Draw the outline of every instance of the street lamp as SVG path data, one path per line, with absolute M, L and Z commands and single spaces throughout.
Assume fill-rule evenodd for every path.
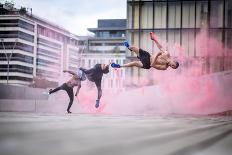
M 17 40 L 16 38 L 15 43 L 12 50 L 9 55 L 9 57 L 7 54 L 4 43 L 4 39 L 2 37 L 1 40 L 4 52 L 5 55 L 7 60 L 7 84 L 8 86 L 9 76 L 9 63 L 11 59 L 13 51 L 16 45 L 17 41 Z

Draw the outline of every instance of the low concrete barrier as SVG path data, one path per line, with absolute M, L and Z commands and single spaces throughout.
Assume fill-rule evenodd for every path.
M 15 99 L 20 100 L 18 99 L 27 100 L 46 100 L 48 99 L 48 95 L 44 93 L 46 93 L 46 89 L 34 88 L 26 87 L 16 86 L 10 85 L 0 84 L 0 99 Z
M 45 94 L 46 90 L 44 89 L 33 88 L 14 86 L 4 85 L 0 85 L 0 110 L 5 112 L 9 111 L 24 112 L 63 112 L 66 110 L 69 100 L 67 95 L 65 91 L 60 91 L 49 96 Z M 152 104 L 157 109 L 162 106 L 174 104 L 174 102 L 171 98 L 167 96 L 163 96 L 162 92 L 158 86 L 150 86 L 142 89 L 142 90 L 138 89 L 122 93 L 122 94 L 117 97 L 122 99 L 125 95 L 127 98 L 127 102 L 132 102 L 127 105 L 131 108 L 134 104 L 135 100 L 141 100 L 141 102 L 153 102 L 148 98 L 154 98 L 161 103 L 159 104 Z M 217 73 L 209 75 L 202 76 L 202 83 L 207 80 L 208 77 L 213 78 L 213 80 L 224 95 L 225 96 L 230 96 L 229 92 L 232 92 L 232 71 L 227 71 L 225 72 Z M 111 105 L 107 105 L 106 110 L 111 109 L 108 111 L 113 112 L 112 109 L 117 109 L 114 113 L 122 112 L 125 108 L 125 106 L 121 106 L 124 104 L 117 104 L 122 101 L 117 101 L 117 99 L 114 99 L 114 102 L 112 101 Z M 232 105 L 231 104 L 227 106 L 223 105 L 219 107 L 218 111 L 212 110 L 212 107 L 209 107 L 209 112 L 218 112 L 223 111 L 231 110 Z M 72 109 L 75 112 L 80 112 L 80 108 L 78 102 L 75 97 Z M 137 92 L 143 92 L 142 96 L 138 98 L 128 98 L 134 91 Z M 189 100 L 189 98 L 183 98 L 182 101 Z M 205 92 L 199 92 L 200 95 L 204 95 Z M 142 108 L 137 105 L 139 112 Z M 148 107 L 151 105 L 150 103 L 147 103 Z M 147 105 L 145 103 L 140 106 Z

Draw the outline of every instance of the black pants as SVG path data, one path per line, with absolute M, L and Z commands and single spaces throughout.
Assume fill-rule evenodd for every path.
M 67 110 L 69 112 L 71 107 L 73 103 L 74 98 L 73 89 L 74 88 L 70 87 L 65 83 L 59 87 L 56 88 L 51 91 L 50 90 L 50 94 L 56 92 L 60 90 L 65 90 L 66 91 L 68 95 L 70 100 Z
M 99 101 L 102 95 L 101 82 L 101 78 L 95 76 L 97 76 L 97 75 L 93 73 L 95 72 L 94 68 L 88 69 L 81 68 L 81 69 L 86 75 L 89 81 L 90 81 L 94 82 L 97 88 L 98 92 L 97 100 L 98 99 Z M 97 79 L 99 80 L 94 80 Z
M 102 95 L 101 82 L 101 80 L 97 80 L 96 82 L 95 80 L 95 85 L 96 85 L 98 92 L 98 96 L 97 98 L 99 101 Z

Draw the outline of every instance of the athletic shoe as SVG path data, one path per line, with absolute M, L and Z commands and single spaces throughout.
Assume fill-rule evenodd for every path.
M 114 68 L 121 68 L 121 66 L 120 65 L 115 63 L 111 63 L 111 67 Z
M 64 112 L 67 114 L 71 114 L 73 112 L 69 111 Z
M 50 95 L 52 90 L 51 88 L 48 93 L 48 95 Z
M 125 40 L 124 45 L 126 47 L 131 51 L 132 51 L 130 48 L 130 46 L 127 40 L 126 42 Z
M 100 100 L 96 100 L 96 102 L 95 107 L 98 108 L 100 103 Z
M 125 40 L 124 45 L 125 46 L 129 49 L 130 46 L 127 40 L 126 42 Z

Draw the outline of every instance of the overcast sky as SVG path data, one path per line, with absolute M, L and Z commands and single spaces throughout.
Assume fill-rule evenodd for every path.
M 97 27 L 97 19 L 115 19 L 126 18 L 126 0 L 13 0 L 17 7 L 23 6 L 28 7 L 33 9 L 33 14 L 46 19 L 63 27 L 73 33 L 79 35 L 87 35 L 87 28 L 93 28 Z M 0 0 L 2 3 L 6 0 Z

